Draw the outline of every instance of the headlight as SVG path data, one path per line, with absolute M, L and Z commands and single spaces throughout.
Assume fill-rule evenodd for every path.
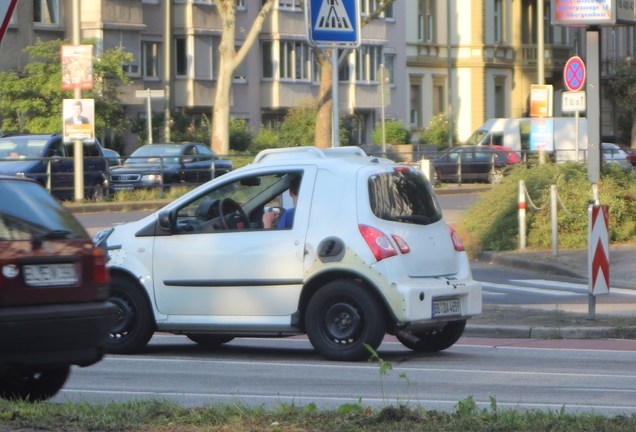
M 160 183 L 162 179 L 162 176 L 159 174 L 150 174 L 148 175 L 144 175 L 141 177 L 141 181 L 145 182 Z

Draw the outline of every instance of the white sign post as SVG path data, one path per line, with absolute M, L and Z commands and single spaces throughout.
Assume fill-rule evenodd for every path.
M 155 90 L 147 89 L 145 90 L 137 90 L 135 94 L 136 98 L 146 98 L 147 120 L 148 140 L 148 144 L 153 144 L 152 131 L 152 119 L 151 98 L 164 98 L 165 94 L 164 90 Z
M 575 112 L 575 159 L 578 163 L 580 159 L 579 152 L 579 118 L 580 112 L 586 110 L 586 91 L 564 91 L 562 94 L 562 112 Z

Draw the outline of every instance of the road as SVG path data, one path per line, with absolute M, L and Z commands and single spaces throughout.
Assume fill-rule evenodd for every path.
M 102 362 L 85 369 L 75 368 L 65 387 L 51 402 L 80 401 L 101 403 L 141 398 L 170 400 L 186 406 L 199 406 L 217 402 L 274 408 L 281 403 L 302 405 L 314 403 L 320 408 L 334 408 L 342 404 L 356 404 L 360 399 L 363 406 L 380 407 L 386 404 L 418 404 L 428 409 L 455 410 L 457 402 L 471 396 L 482 407 L 490 406 L 490 396 L 495 398 L 500 409 L 536 409 L 558 411 L 563 407 L 570 412 L 593 412 L 611 415 L 636 413 L 636 341 L 606 341 L 602 349 L 581 346 L 583 341 L 493 340 L 464 338 L 448 351 L 432 354 L 419 354 L 408 350 L 389 336 L 378 350 L 379 356 L 393 366 L 382 383 L 377 362 L 339 363 L 325 360 L 313 350 L 306 338 L 270 339 L 239 339 L 215 350 L 201 348 L 183 337 L 157 334 L 142 354 L 131 356 L 108 355 Z

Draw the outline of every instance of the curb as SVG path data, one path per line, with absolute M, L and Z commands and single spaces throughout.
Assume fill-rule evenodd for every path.
M 511 326 L 505 327 L 485 325 L 472 325 L 468 324 L 463 334 L 464 337 L 512 338 L 556 339 L 636 339 L 636 326 L 630 326 L 621 328 L 615 327 L 566 327 L 562 328 L 519 326 Z

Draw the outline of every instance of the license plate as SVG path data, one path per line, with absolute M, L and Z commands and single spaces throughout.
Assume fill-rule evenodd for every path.
M 48 265 L 24 265 L 23 268 L 24 279 L 27 286 L 52 286 L 73 285 L 77 283 L 78 281 L 75 264 L 52 264 Z
M 433 301 L 432 306 L 432 316 L 434 317 L 456 315 L 461 315 L 461 304 L 459 299 L 449 299 L 445 300 Z

